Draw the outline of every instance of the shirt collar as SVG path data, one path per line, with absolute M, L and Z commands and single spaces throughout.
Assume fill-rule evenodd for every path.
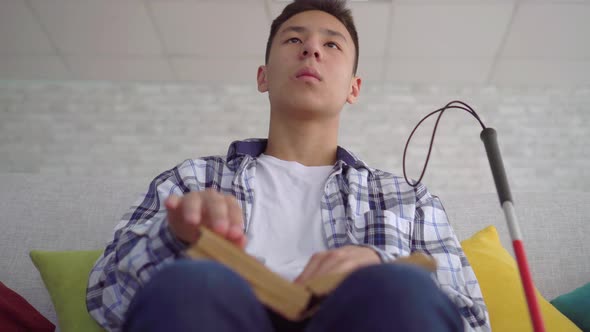
M 236 161 L 242 158 L 237 157 L 249 156 L 255 158 L 259 156 L 265 151 L 268 139 L 258 138 L 252 138 L 233 142 L 232 142 L 228 150 L 226 161 L 231 168 L 233 164 L 237 169 Z M 354 168 L 358 168 L 362 167 L 368 169 L 370 172 L 370 169 L 362 160 L 358 159 L 355 155 L 344 148 L 338 146 L 337 151 L 337 163 L 347 165 Z

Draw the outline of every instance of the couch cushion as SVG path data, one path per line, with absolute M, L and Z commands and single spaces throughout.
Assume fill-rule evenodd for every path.
M 477 277 L 489 312 L 492 331 L 529 331 L 533 330 L 516 262 L 501 245 L 495 226 L 489 226 L 477 233 L 469 239 L 462 241 L 462 245 Z M 543 318 L 546 331 L 575 332 L 581 332 L 578 328 L 536 291 L 536 296 Z
M 589 283 L 571 292 L 562 295 L 551 301 L 554 306 L 584 331 L 590 331 L 590 283 Z
M 90 315 L 86 308 L 86 290 L 89 274 L 95 262 L 102 254 L 104 250 L 80 251 L 44 251 L 32 250 L 30 254 L 31 259 L 36 267 L 39 271 L 46 287 L 49 292 L 57 314 L 60 328 L 62 332 L 75 332 L 77 331 L 94 332 L 104 331 Z

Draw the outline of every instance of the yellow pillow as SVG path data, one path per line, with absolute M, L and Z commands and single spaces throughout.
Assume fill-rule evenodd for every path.
M 532 331 L 532 324 L 529 317 L 528 310 L 516 263 L 513 257 L 502 246 L 496 228 L 493 226 L 489 226 L 461 242 L 462 246 L 479 282 L 490 317 L 492 331 L 496 332 L 511 331 Z M 544 322 L 546 331 L 554 332 L 582 331 L 566 317 L 562 314 L 536 291 Z

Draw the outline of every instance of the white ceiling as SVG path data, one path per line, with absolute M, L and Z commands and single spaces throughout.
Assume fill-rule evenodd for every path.
M 0 79 L 176 81 L 227 83 L 254 83 L 257 66 L 263 63 L 266 41 L 272 20 L 286 3 L 272 0 L 0 0 Z M 381 1 L 349 2 L 360 34 L 360 56 L 359 73 L 365 81 L 380 82 L 445 84 L 494 84 L 502 86 L 525 85 L 590 85 L 590 0 L 386 0 Z

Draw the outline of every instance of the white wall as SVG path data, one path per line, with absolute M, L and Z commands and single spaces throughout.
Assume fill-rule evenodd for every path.
M 268 124 L 268 96 L 257 92 L 254 84 L 235 86 L 212 86 L 185 84 L 74 82 L 0 81 L 0 173 L 22 172 L 52 175 L 106 175 L 132 177 L 146 186 L 153 177 L 187 158 L 226 153 L 228 144 L 233 140 L 250 137 L 266 137 Z M 514 191 L 588 191 L 590 187 L 590 88 L 521 88 L 406 86 L 386 85 L 365 86 L 358 104 L 345 108 L 342 118 L 340 143 L 376 167 L 402 175 L 402 154 L 405 142 L 413 127 L 423 116 L 452 100 L 459 99 L 473 106 L 487 125 L 496 129 L 511 185 Z M 479 134 L 481 130 L 476 120 L 463 111 L 450 109 L 442 119 L 424 183 L 436 194 L 461 191 L 491 192 L 495 190 Z M 431 118 L 417 133 L 408 153 L 408 176 L 415 178 L 419 176 L 435 119 Z

